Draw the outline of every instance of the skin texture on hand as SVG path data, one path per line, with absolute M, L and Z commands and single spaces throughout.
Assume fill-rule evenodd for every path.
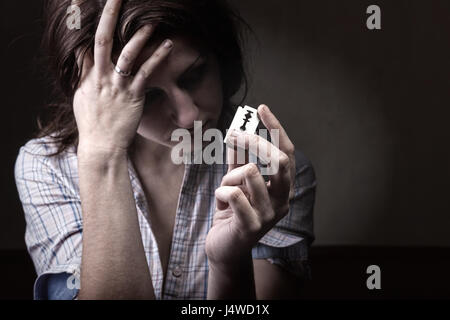
M 95 38 L 94 61 L 85 58 L 82 81 L 74 97 L 74 111 L 79 132 L 78 161 L 79 180 L 83 217 L 83 247 L 79 299 L 154 299 L 154 292 L 141 238 L 137 213 L 128 171 L 126 151 L 136 132 L 143 109 L 145 80 L 149 77 L 153 70 L 168 54 L 172 46 L 172 42 L 167 42 L 158 48 L 155 54 L 142 64 L 136 76 L 132 77 L 124 77 L 113 70 L 111 59 L 112 40 L 121 4 L 121 0 L 108 0 L 106 4 L 98 26 Z M 136 33 L 123 50 L 118 62 L 122 71 L 132 67 L 134 61 L 151 34 L 152 28 L 144 27 Z
M 93 60 L 86 54 L 83 64 L 82 81 L 74 96 L 73 104 L 79 135 L 80 147 L 114 152 L 118 150 L 126 150 L 131 143 L 135 135 L 142 115 L 145 98 L 145 88 L 146 82 L 154 70 L 168 55 L 174 44 L 169 40 L 164 41 L 156 50 L 139 68 L 135 76 L 126 77 L 115 71 L 111 58 L 113 45 L 112 41 L 121 3 L 119 0 L 108 0 L 100 20 L 95 37 L 94 55 Z M 122 70 L 126 72 L 132 69 L 137 58 L 152 34 L 154 28 L 149 25 L 139 29 L 122 50 L 116 65 Z
M 267 106 L 263 105 L 257 110 L 263 122 L 268 129 L 278 129 L 280 133 L 280 149 L 258 135 L 244 133 L 240 133 L 244 139 L 236 139 L 236 136 L 230 135 L 230 142 L 248 151 L 250 144 L 257 144 L 260 150 L 264 150 L 262 154 L 269 154 L 272 159 L 276 158 L 279 164 L 278 173 L 270 176 L 270 181 L 266 184 L 257 166 L 252 163 L 239 166 L 235 165 L 229 165 L 228 173 L 223 177 L 221 185 L 215 192 L 217 206 L 212 227 L 207 237 L 206 250 L 210 262 L 221 264 L 230 263 L 249 252 L 264 234 L 269 230 L 283 217 L 289 212 L 289 196 L 293 188 L 295 165 L 294 148 L 286 133 Z M 234 157 L 233 151 L 228 151 L 228 158 Z
M 233 297 L 233 294 L 247 293 L 246 298 L 254 298 L 255 294 L 253 268 L 248 262 L 251 258 L 251 251 L 261 237 L 271 229 L 282 218 L 288 213 L 290 196 L 293 192 L 295 165 L 294 147 L 283 128 L 267 106 L 262 105 L 258 110 L 261 120 L 268 129 L 278 129 L 280 136 L 280 149 L 268 141 L 258 136 L 240 132 L 244 139 L 238 139 L 231 134 L 229 142 L 248 151 L 250 144 L 257 144 L 259 149 L 271 152 L 262 152 L 279 162 L 279 171 L 274 175 L 270 176 L 270 181 L 267 185 L 256 164 L 249 163 L 241 166 L 229 165 L 228 173 L 223 177 L 221 185 L 215 192 L 217 207 L 212 226 L 207 236 L 205 248 L 210 266 L 208 297 L 212 299 L 217 298 Z M 234 150 L 228 151 L 229 163 L 233 163 Z

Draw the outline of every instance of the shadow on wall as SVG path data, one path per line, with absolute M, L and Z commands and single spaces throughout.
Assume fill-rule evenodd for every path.
M 230 0 L 237 6 L 261 39 L 259 48 L 253 48 L 253 86 L 247 104 L 266 103 L 273 108 L 295 143 L 314 163 L 319 183 L 315 215 L 316 245 L 426 245 L 449 246 L 450 204 L 447 193 L 450 188 L 450 160 L 448 120 L 450 116 L 448 86 L 450 71 L 450 43 L 448 39 L 450 2 L 446 0 L 418 0 L 376 1 L 382 11 L 382 31 L 370 31 L 365 27 L 366 9 L 373 2 L 357 0 L 285 0 L 281 2 L 248 0 L 244 1 Z M 2 2 L 1 32 L 4 40 L 0 45 L 2 61 L 7 61 L 2 81 L 5 125 L 1 127 L 4 144 L 2 191 L 4 206 L 0 221 L 0 249 L 24 248 L 24 219 L 14 182 L 13 167 L 18 148 L 29 138 L 35 125 L 35 117 L 44 102 L 49 100 L 40 75 L 36 70 L 35 56 L 39 43 L 41 0 L 28 3 L 26 11 L 20 2 Z
M 445 34 L 442 24 L 449 28 L 449 23 L 435 17 L 449 12 L 449 4 L 442 1 L 428 2 L 424 11 L 424 1 L 377 1 L 382 11 L 382 30 L 371 31 L 366 28 L 366 9 L 371 3 L 367 1 L 307 1 L 287 0 L 280 3 L 249 1 L 235 3 L 259 37 L 259 45 L 250 49 L 255 58 L 251 66 L 253 81 L 249 101 L 253 104 L 266 103 L 273 108 L 298 148 L 304 151 L 314 164 L 318 180 L 318 191 L 315 214 L 316 245 L 450 245 L 450 238 L 445 227 L 450 221 L 447 213 L 450 209 L 444 189 L 437 190 L 429 187 L 434 184 L 443 184 L 439 176 L 448 165 L 443 160 L 440 167 L 432 168 L 436 161 L 429 154 L 438 152 L 448 160 L 450 151 L 438 151 L 430 146 L 443 146 L 449 135 L 448 131 L 438 137 L 436 132 L 445 128 L 435 124 L 443 118 L 433 113 L 423 114 L 425 100 L 429 109 L 436 108 L 448 114 L 441 102 L 450 100 L 444 86 L 450 70 L 450 65 L 442 52 L 449 52 L 449 45 L 438 40 Z M 436 55 L 432 49 L 440 49 L 439 59 L 433 60 Z M 442 143 L 430 144 L 437 136 Z M 445 182 L 447 191 L 450 183 Z

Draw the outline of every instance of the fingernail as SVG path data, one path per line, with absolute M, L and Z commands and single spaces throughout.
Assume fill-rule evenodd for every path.
M 166 40 L 164 44 L 164 47 L 167 48 L 171 48 L 172 46 L 172 42 L 170 40 Z

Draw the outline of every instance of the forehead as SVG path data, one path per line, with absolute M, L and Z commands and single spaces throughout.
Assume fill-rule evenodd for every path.
M 184 72 L 189 66 L 197 60 L 201 52 L 188 38 L 177 36 L 169 39 L 173 42 L 173 48 L 169 54 L 158 66 L 154 71 L 152 78 L 158 78 L 161 72 L 160 72 L 163 68 L 166 74 L 170 74 L 177 76 Z M 136 71 L 158 48 L 163 41 L 159 40 L 157 41 L 150 41 L 150 45 L 145 47 L 144 48 L 138 57 L 135 64 Z

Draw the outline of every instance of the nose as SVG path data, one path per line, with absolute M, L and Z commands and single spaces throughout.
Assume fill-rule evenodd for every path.
M 199 110 L 189 92 L 177 88 L 172 91 L 170 99 L 172 103 L 171 113 L 171 117 L 174 123 L 180 128 L 184 128 L 189 129 L 194 126 L 194 121 L 198 119 L 199 114 Z

